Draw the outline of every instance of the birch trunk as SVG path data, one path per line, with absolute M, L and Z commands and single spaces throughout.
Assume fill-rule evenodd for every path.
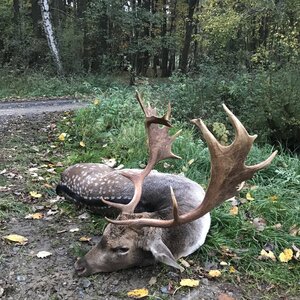
M 49 7 L 49 0 L 40 0 L 41 13 L 42 17 L 44 30 L 46 35 L 49 47 L 54 60 L 59 74 L 62 74 L 63 72 L 62 64 L 60 59 L 59 50 L 56 41 L 55 36 L 52 25 Z

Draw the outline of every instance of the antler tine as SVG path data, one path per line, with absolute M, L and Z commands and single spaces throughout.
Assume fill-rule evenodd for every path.
M 245 160 L 257 135 L 250 136 L 242 124 L 224 104 L 223 107 L 235 129 L 236 135 L 232 144 L 228 146 L 224 146 L 220 144 L 206 126 L 201 119 L 191 121 L 197 125 L 203 134 L 209 148 L 211 159 L 211 174 L 209 184 L 204 198 L 202 202 L 198 207 L 191 211 L 182 215 L 178 215 L 177 201 L 171 189 L 171 196 L 173 204 L 173 219 L 167 220 L 150 219 L 144 218 L 132 220 L 114 221 L 115 224 L 143 226 L 164 227 L 169 227 L 191 222 L 203 216 L 210 211 L 216 206 L 235 195 L 238 185 L 242 182 L 252 177 L 256 171 L 260 170 L 268 166 L 277 154 L 277 151 L 273 152 L 265 161 L 252 166 L 245 166 Z
M 120 171 L 120 174 L 126 177 L 132 181 L 135 189 L 133 198 L 128 204 L 124 205 L 125 204 L 112 203 L 108 201 L 102 200 L 106 204 L 119 209 L 124 213 L 133 213 L 140 200 L 142 193 L 142 187 L 144 179 L 151 171 L 157 162 L 167 158 L 181 158 L 173 153 L 172 154 L 171 147 L 173 142 L 176 138 L 179 132 L 172 136 L 169 136 L 168 132 L 171 125 L 169 120 L 171 112 L 171 107 L 169 103 L 167 113 L 162 117 L 157 117 L 156 108 L 152 108 L 151 106 L 145 107 L 144 102 L 140 94 L 136 91 L 136 97 L 145 115 L 145 125 L 148 138 L 149 156 L 149 160 L 144 170 L 140 172 L 126 171 Z M 159 125 L 165 125 L 160 129 Z

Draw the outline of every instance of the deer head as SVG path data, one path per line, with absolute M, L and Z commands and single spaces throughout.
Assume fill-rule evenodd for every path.
M 145 123 L 147 132 L 149 149 L 149 161 L 144 170 L 127 170 L 117 171 L 117 176 L 128 179 L 126 185 L 131 181 L 134 186 L 134 194 L 131 201 L 127 204 L 113 202 L 102 199 L 104 203 L 122 211 L 116 220 L 107 219 L 109 223 L 104 231 L 102 238 L 99 243 L 75 263 L 75 269 L 79 275 L 88 275 L 99 272 L 109 272 L 136 266 L 148 265 L 158 261 L 179 269 L 184 270 L 175 260 L 182 256 L 190 254 L 203 244 L 210 225 L 209 212 L 216 206 L 235 195 L 238 184 L 252 177 L 255 172 L 268 166 L 276 155 L 276 151 L 266 160 L 256 165 L 246 166 L 245 161 L 256 136 L 250 136 L 242 124 L 224 104 L 223 106 L 236 132 L 235 140 L 228 146 L 221 145 L 215 138 L 200 119 L 192 121 L 201 131 L 208 145 L 211 158 L 211 174 L 209 184 L 205 196 L 201 187 L 185 178 L 180 179 L 185 193 L 178 194 L 178 178 L 173 175 L 166 175 L 160 174 L 160 181 L 166 181 L 164 192 L 169 194 L 169 208 L 151 212 L 136 213 L 135 210 L 141 199 L 143 183 L 147 175 L 151 172 L 150 178 L 155 177 L 151 171 L 154 166 L 158 161 L 168 158 L 179 158 L 171 152 L 171 146 L 177 135 L 170 137 L 167 132 L 171 126 L 169 121 L 170 113 L 170 105 L 167 114 L 160 118 L 156 116 L 156 110 L 151 107 L 145 107 L 140 95 L 137 92 L 137 98 L 146 117 Z M 157 186 L 149 186 L 148 191 L 155 190 Z M 113 187 L 115 183 L 111 180 L 109 184 Z

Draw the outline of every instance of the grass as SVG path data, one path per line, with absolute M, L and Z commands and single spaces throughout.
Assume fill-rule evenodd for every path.
M 247 184 L 238 197 L 239 202 L 238 206 L 239 210 L 237 215 L 230 215 L 231 203 L 226 203 L 215 209 L 212 213 L 212 226 L 205 245 L 190 258 L 199 261 L 200 266 L 204 262 L 212 263 L 222 270 L 223 275 L 229 280 L 238 280 L 243 277 L 246 284 L 268 284 L 268 286 L 280 287 L 294 294 L 298 290 L 300 266 L 296 258 L 284 264 L 277 259 L 285 248 L 291 249 L 293 245 L 300 247 L 299 231 L 297 236 L 292 235 L 290 231 L 293 226 L 299 226 L 300 220 L 299 188 L 300 184 L 300 162 L 298 157 L 287 153 L 280 149 L 280 153 L 275 159 L 270 167 L 260 172 L 251 180 Z M 100 162 L 103 157 L 116 159 L 119 164 L 123 164 L 127 167 L 138 167 L 146 162 L 146 156 L 145 137 L 141 113 L 134 106 L 133 97 L 125 97 L 120 101 L 119 93 L 124 93 L 124 91 L 114 89 L 101 98 L 101 103 L 90 107 L 63 121 L 60 126 L 60 132 L 68 132 L 68 139 L 60 146 L 73 153 L 67 160 L 67 164 L 86 161 Z M 207 184 L 210 165 L 208 150 L 205 145 L 199 137 L 199 133 L 182 123 L 175 123 L 172 132 L 183 128 L 183 132 L 174 144 L 173 151 L 180 156 L 183 160 L 169 160 L 165 163 L 159 163 L 157 169 L 164 172 L 181 173 L 201 184 L 205 187 Z M 254 146 L 248 158 L 248 164 L 254 164 L 268 157 L 273 150 L 271 146 L 266 145 L 262 147 Z M 263 249 L 272 250 L 276 257 L 276 261 L 258 259 Z M 253 223 L 256 218 L 262 218 L 266 224 L 263 231 L 257 230 Z M 220 261 L 225 261 L 234 268 L 235 272 L 230 273 L 228 267 L 220 267 Z M 86 147 L 79 147 L 80 140 L 85 140 Z M 254 200 L 246 200 L 248 191 Z M 132 115 L 127 114 L 132 110 Z

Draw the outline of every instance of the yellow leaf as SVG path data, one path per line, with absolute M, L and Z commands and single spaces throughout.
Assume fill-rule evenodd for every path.
M 291 249 L 284 249 L 284 251 L 280 253 L 279 258 L 280 262 L 287 262 L 291 260 L 293 256 L 293 250 Z
M 252 196 L 250 192 L 249 191 L 246 195 L 246 199 L 250 201 L 255 200 Z
M 193 287 L 199 286 L 199 280 L 189 279 L 182 279 L 180 282 L 180 286 Z
M 81 142 L 79 143 L 81 147 L 85 147 L 85 143 L 83 141 L 79 141 Z
M 229 271 L 229 273 L 235 273 L 236 271 L 236 269 L 232 266 L 230 266 Z
M 31 191 L 30 194 L 31 197 L 36 198 L 41 198 L 42 196 L 43 195 L 35 191 Z
M 268 198 L 273 202 L 276 202 L 278 200 L 278 196 L 277 195 L 273 195 Z
M 142 288 L 144 289 L 137 289 L 129 291 L 127 294 L 128 297 L 135 298 L 135 299 L 142 298 L 148 296 L 149 292 L 146 288 Z
M 28 241 L 29 240 L 25 237 L 20 235 L 14 234 L 9 234 L 11 235 L 4 236 L 4 240 L 5 239 L 11 242 L 15 242 L 21 244 L 26 244 Z
M 61 133 L 58 138 L 60 141 L 65 141 L 66 135 L 68 134 L 64 133 Z
M 210 277 L 220 277 L 221 276 L 221 272 L 218 270 L 210 270 L 208 274 Z
M 260 253 L 260 257 L 258 258 L 263 259 L 267 258 L 273 260 L 271 261 L 276 261 L 276 258 L 273 252 L 271 251 L 267 251 L 263 249 L 262 249 Z
M 42 251 L 38 252 L 36 256 L 39 258 L 45 258 L 52 255 L 52 253 L 47 251 Z
M 238 207 L 237 206 L 233 206 L 230 210 L 230 215 L 237 215 L 238 213 Z
M 92 238 L 91 237 L 83 236 L 79 238 L 79 241 L 82 242 L 87 242 L 91 241 Z
M 26 216 L 25 215 L 25 219 L 41 219 L 45 216 L 41 213 L 33 213 L 35 214 L 30 214 Z
M 93 104 L 95 105 L 99 105 L 100 104 L 100 100 L 96 98 L 95 100 L 94 98 Z
M 194 159 L 190 159 L 188 162 L 188 165 L 191 165 L 195 160 Z

